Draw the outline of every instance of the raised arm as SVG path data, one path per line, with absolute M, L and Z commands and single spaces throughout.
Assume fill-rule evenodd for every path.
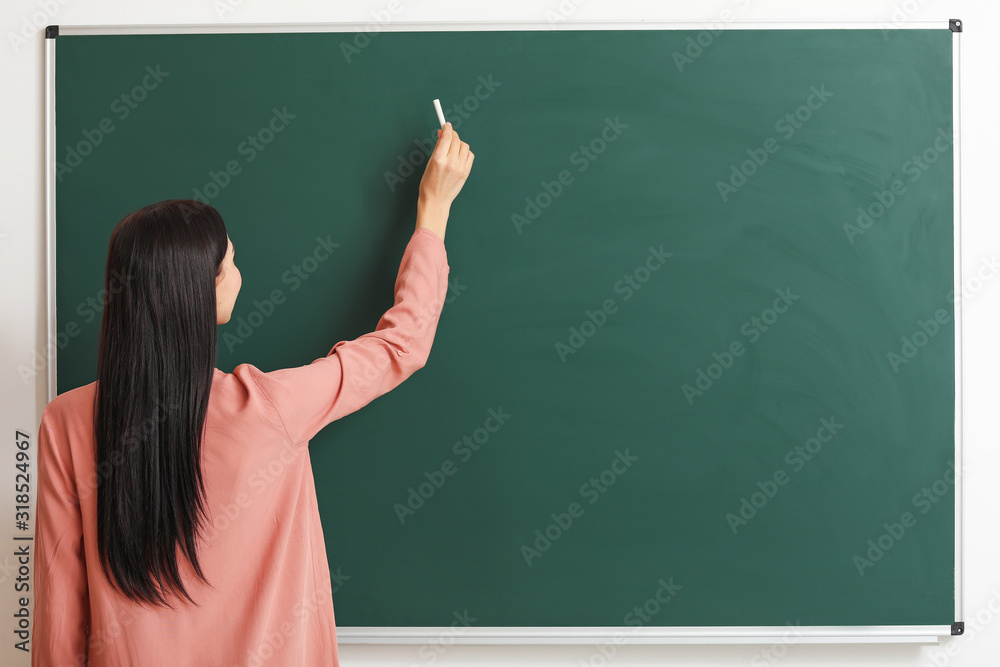
M 439 132 L 439 139 L 421 181 L 416 226 L 402 257 L 394 288 L 394 305 L 383 315 L 374 331 L 351 341 L 339 341 L 327 355 L 304 366 L 264 373 L 251 366 L 241 366 L 235 373 L 247 372 L 274 407 L 290 440 L 295 443 L 305 443 L 327 424 L 362 407 L 396 387 L 427 362 L 448 287 L 448 266 L 444 238 L 451 205 L 468 176 L 474 157 L 449 124 Z

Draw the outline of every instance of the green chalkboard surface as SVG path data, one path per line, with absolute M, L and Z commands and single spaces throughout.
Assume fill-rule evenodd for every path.
M 431 102 L 436 97 L 478 158 L 452 213 L 447 242 L 452 282 L 429 363 L 401 387 L 321 431 L 310 447 L 331 569 L 343 575 L 334 597 L 340 626 L 449 626 L 465 611 L 481 626 L 950 625 L 954 620 L 955 341 L 952 33 L 947 30 L 548 30 L 60 36 L 56 40 L 57 329 L 74 331 L 58 349 L 58 392 L 94 380 L 103 270 L 110 230 L 123 215 L 154 200 L 197 197 L 216 205 L 227 222 L 245 282 L 231 322 L 220 329 L 218 366 L 227 371 L 246 361 L 266 370 L 308 363 L 340 341 L 369 332 L 389 305 L 398 263 L 414 222 L 419 178 L 437 123 Z

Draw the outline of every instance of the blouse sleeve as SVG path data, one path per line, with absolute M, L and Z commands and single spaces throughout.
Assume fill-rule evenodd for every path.
M 420 228 L 413 233 L 404 252 L 394 286 L 394 304 L 380 319 L 375 330 L 356 339 L 336 343 L 327 355 L 303 366 L 283 369 L 265 373 L 248 364 L 244 367 L 276 410 L 290 441 L 297 444 L 307 442 L 329 423 L 355 411 L 399 385 L 427 362 L 447 292 L 449 268 L 443 239 L 428 228 Z
M 48 419 L 44 410 L 38 440 L 38 463 L 37 520 L 35 546 L 36 552 L 36 570 L 34 576 L 34 590 L 35 596 L 31 666 L 86 664 L 89 615 L 89 597 L 83 536 L 83 522 L 69 449 L 52 436 Z

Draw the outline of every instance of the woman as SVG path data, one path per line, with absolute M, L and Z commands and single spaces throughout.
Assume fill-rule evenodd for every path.
M 322 427 L 394 388 L 426 363 L 447 290 L 448 265 L 443 241 L 451 204 L 465 183 L 475 157 L 449 124 L 441 131 L 420 184 L 415 229 L 404 251 L 395 285 L 395 301 L 372 333 L 334 345 L 329 354 L 304 366 L 265 373 L 246 363 L 227 374 L 215 368 L 216 325 L 228 322 L 242 282 L 222 219 L 212 207 L 191 201 L 163 201 L 125 216 L 111 236 L 106 275 L 128 275 L 122 289 L 109 292 L 102 323 L 97 381 L 58 396 L 44 409 L 39 434 L 39 478 L 32 666 L 161 665 L 229 667 L 236 665 L 330 666 L 338 664 L 331 581 L 307 446 Z

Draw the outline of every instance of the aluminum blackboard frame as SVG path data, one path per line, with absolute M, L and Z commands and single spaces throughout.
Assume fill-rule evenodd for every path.
M 955 370 L 955 621 L 952 625 L 844 626 L 804 626 L 796 629 L 795 643 L 936 643 L 944 636 L 964 634 L 963 498 L 964 494 L 963 418 L 963 342 L 962 313 L 960 44 L 963 22 L 957 19 L 889 21 L 855 20 L 810 21 L 730 21 L 723 17 L 715 21 L 576 21 L 565 19 L 546 21 L 408 22 L 233 24 L 48 26 L 45 32 L 45 253 L 47 340 L 56 341 L 55 205 L 56 169 L 55 123 L 55 39 L 61 35 L 233 34 L 240 33 L 470 31 L 536 30 L 628 30 L 899 29 L 946 29 L 952 31 L 953 95 L 953 148 Z M 348 644 L 420 644 L 446 637 L 454 644 L 764 644 L 787 641 L 789 630 L 786 626 L 618 627 L 470 627 L 457 634 L 452 627 L 337 627 L 338 642 Z M 56 396 L 56 345 L 47 346 L 47 401 Z

